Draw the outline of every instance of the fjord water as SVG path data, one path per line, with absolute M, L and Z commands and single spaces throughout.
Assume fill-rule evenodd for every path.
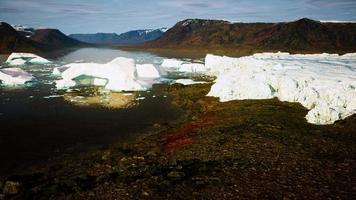
M 73 62 L 90 62 L 105 63 L 119 56 L 133 58 L 139 63 L 157 63 L 163 59 L 150 53 L 136 52 L 127 52 L 118 50 L 99 48 L 84 48 L 59 56 L 51 55 L 54 63 L 49 65 L 34 65 L 20 66 L 25 70 L 34 75 L 38 81 L 38 83 L 22 87 L 0 87 L 0 175 L 5 175 L 13 172 L 17 169 L 23 171 L 30 165 L 37 162 L 46 163 L 48 159 L 66 154 L 76 154 L 107 146 L 115 142 L 125 142 L 139 135 L 146 128 L 156 123 L 166 123 L 179 117 L 181 112 L 170 105 L 170 97 L 155 95 L 154 91 L 150 92 L 144 92 L 145 100 L 135 101 L 135 105 L 124 109 L 111 109 L 100 106 L 77 106 L 63 97 L 67 92 L 56 90 L 53 80 L 58 79 L 52 75 L 52 71 L 55 66 Z M 0 58 L 2 64 L 7 55 L 3 54 Z M 75 91 L 80 95 L 81 89 Z

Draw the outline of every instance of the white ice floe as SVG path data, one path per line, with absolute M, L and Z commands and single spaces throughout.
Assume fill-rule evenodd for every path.
M 341 56 L 334 54 L 291 55 L 287 53 L 261 53 L 246 57 L 234 58 L 207 55 L 205 65 L 210 70 L 209 73 L 218 76 L 208 95 L 211 96 L 219 97 L 222 102 L 231 100 L 254 99 L 267 99 L 276 97 L 283 101 L 294 102 L 298 102 L 310 110 L 306 117 L 308 122 L 316 124 L 331 124 L 338 120 L 343 119 L 351 115 L 356 113 L 356 54 L 348 54 Z
M 205 84 L 208 82 L 200 81 L 195 81 L 191 79 L 178 79 L 174 81 L 174 83 L 183 84 L 181 85 L 186 85 L 201 84 Z
M 62 73 L 63 72 L 69 68 L 69 66 L 59 66 L 61 67 L 56 67 L 54 68 L 52 73 L 53 75 L 60 76 Z
M 160 78 L 160 74 L 156 68 L 153 64 L 137 64 L 136 67 L 137 72 L 137 76 L 141 78 Z
M 51 63 L 51 61 L 31 53 L 12 53 L 8 58 L 6 61 L 7 64 L 13 66 L 29 64 L 46 64 Z
M 179 69 L 184 62 L 185 61 L 174 59 L 164 59 L 162 64 L 161 65 L 162 68 L 175 70 Z
M 29 73 L 19 68 L 3 68 L 1 69 L 0 70 L 0 82 L 1 84 L 10 85 L 19 85 L 24 84 L 27 82 L 33 81 L 34 79 L 34 77 Z
M 207 72 L 207 69 L 205 65 L 201 63 L 192 63 L 188 61 L 181 60 L 175 59 L 164 59 L 162 64 L 161 66 L 164 70 L 172 72 L 178 72 L 191 74 L 192 73 L 203 73 Z
M 189 63 L 185 64 L 182 64 L 178 70 L 179 72 L 188 73 L 202 73 L 206 72 L 206 69 L 204 64 L 196 63 Z
M 63 66 L 57 69 L 60 73 L 62 80 L 56 81 L 56 87 L 60 89 L 67 88 L 79 85 L 89 85 L 104 86 L 106 89 L 114 91 L 132 91 L 145 90 L 151 87 L 154 81 L 148 78 L 141 79 L 138 75 L 136 68 L 135 62 L 133 59 L 118 57 L 108 63 L 104 64 L 92 63 L 74 63 Z M 153 75 L 152 69 L 145 71 L 146 75 Z M 62 68 L 64 71 L 60 72 Z

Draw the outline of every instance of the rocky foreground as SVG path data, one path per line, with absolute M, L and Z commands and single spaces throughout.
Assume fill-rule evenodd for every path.
M 220 103 L 216 98 L 206 97 L 211 85 L 198 85 L 184 86 L 176 84 L 172 86 L 155 85 L 152 91 L 173 97 L 173 104 L 185 110 L 186 114 L 179 120 L 166 124 L 155 124 L 133 143 L 127 144 L 113 144 L 111 148 L 78 156 L 70 156 L 51 163 L 27 169 L 21 174 L 1 178 L 0 184 L 2 192 L 0 199 L 354 199 L 356 191 L 355 176 L 356 119 L 355 115 L 331 125 L 318 126 L 307 123 L 304 117 L 308 111 L 299 104 L 283 102 L 276 100 L 251 100 Z

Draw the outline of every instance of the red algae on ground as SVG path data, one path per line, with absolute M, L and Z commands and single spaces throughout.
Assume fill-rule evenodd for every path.
M 198 129 L 202 128 L 211 124 L 215 121 L 214 120 L 213 116 L 211 116 L 207 115 L 195 121 L 186 123 L 180 127 L 169 130 L 166 135 L 162 136 L 162 140 L 166 142 L 161 147 L 164 152 L 168 153 L 172 153 L 175 151 L 180 149 L 193 143 L 193 139 L 190 137 L 193 136 L 198 130 Z

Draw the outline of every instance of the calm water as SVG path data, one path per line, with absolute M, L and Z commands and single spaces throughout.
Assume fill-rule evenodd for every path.
M 70 97 L 65 99 L 67 92 L 56 90 L 52 80 L 59 79 L 51 75 L 53 68 L 62 64 L 74 62 L 90 62 L 105 63 L 119 56 L 134 58 L 139 63 L 160 63 L 162 58 L 149 53 L 135 52 L 126 52 L 118 50 L 90 48 L 76 50 L 62 56 L 53 58 L 54 64 L 48 65 L 40 65 L 22 66 L 23 69 L 33 74 L 37 78 L 38 83 L 30 86 L 13 88 L 0 87 L 0 175 L 5 175 L 16 170 L 25 170 L 27 166 L 37 162 L 44 162 L 48 159 L 65 154 L 73 154 L 103 147 L 117 141 L 122 143 L 138 136 L 143 129 L 155 123 L 166 123 L 179 117 L 181 112 L 170 105 L 171 98 L 157 94 L 153 91 L 144 92 L 133 95 L 142 95 L 147 97 L 143 100 L 135 100 L 135 96 L 131 99 L 132 105 L 127 108 L 116 109 L 99 106 L 79 106 L 72 103 Z M 85 94 L 86 89 L 78 89 L 74 91 L 81 99 Z M 4 55 L 0 57 L 1 64 L 7 57 Z

